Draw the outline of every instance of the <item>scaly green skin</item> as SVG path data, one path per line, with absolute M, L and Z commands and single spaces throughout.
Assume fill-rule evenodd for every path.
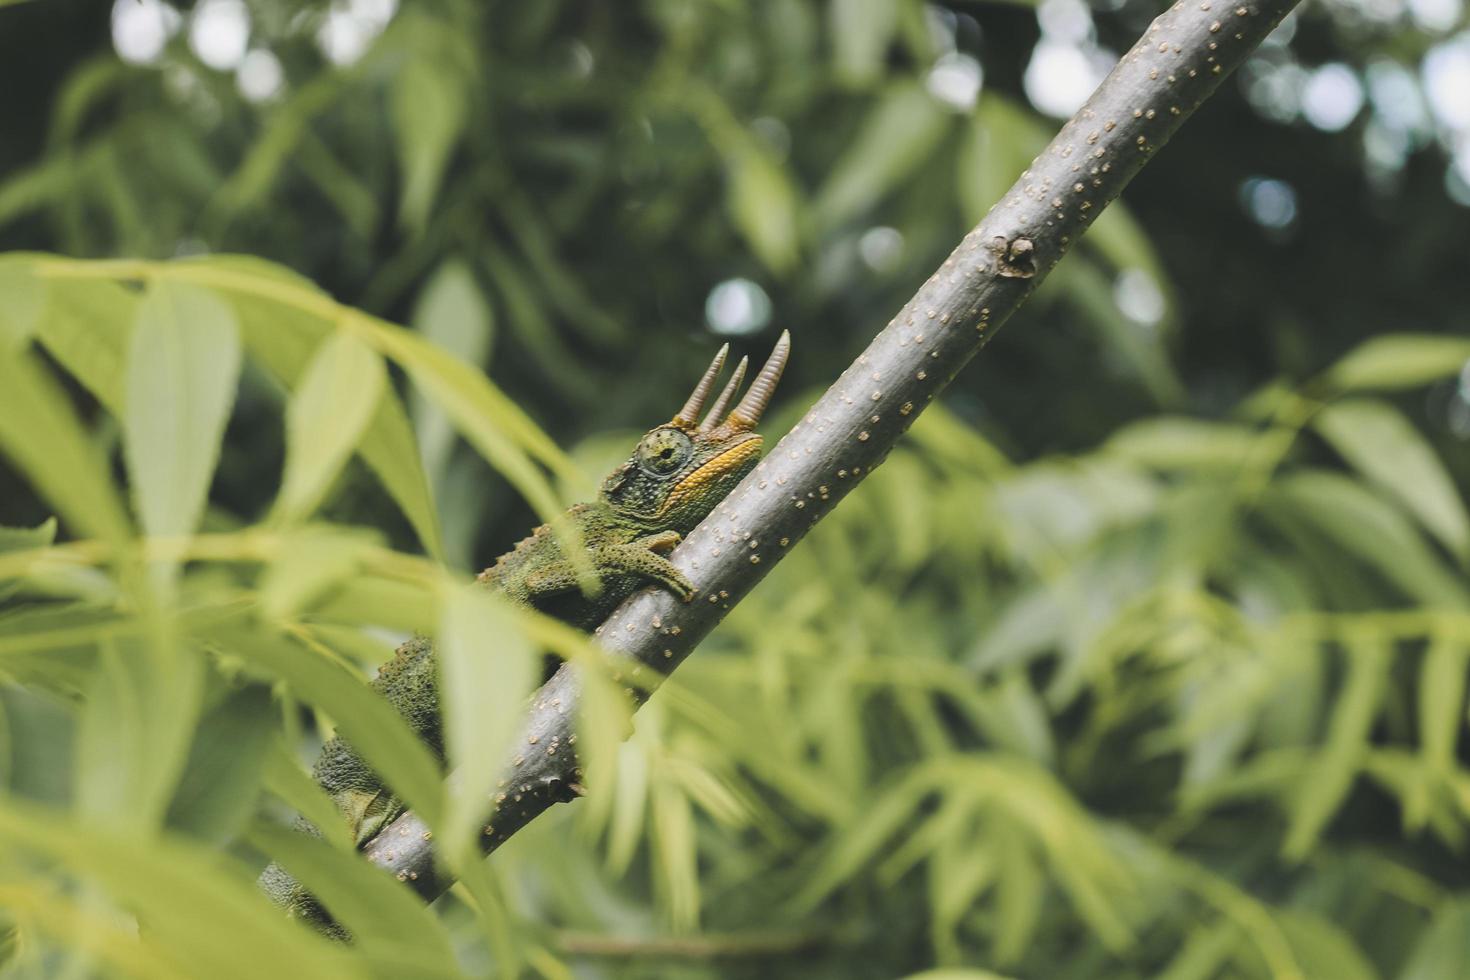
M 595 627 L 635 590 L 648 585 L 663 587 L 688 602 L 697 593 L 694 585 L 665 557 L 759 461 L 761 438 L 751 430 L 785 361 L 784 339 L 762 375 L 771 377 L 758 404 L 748 405 L 762 380 L 753 383 L 751 394 L 723 421 L 713 425 L 738 386 L 743 365 L 700 427 L 694 420 L 723 359 L 723 350 L 688 403 L 672 421 L 645 434 L 627 461 L 606 477 L 596 501 L 571 507 L 567 515 L 578 529 L 600 588 L 595 595 L 584 595 L 560 539 L 543 524 L 478 576 L 478 581 L 516 603 L 525 604 L 586 631 Z M 312 775 L 344 814 L 356 844 L 361 847 L 406 808 L 351 746 L 339 737 L 325 743 Z M 444 759 L 436 663 L 431 642 L 417 636 L 402 645 L 371 684 L 397 710 L 442 763 Z M 342 935 L 313 898 L 283 869 L 273 863 L 261 876 L 261 886 L 294 916 L 309 919 L 331 934 Z

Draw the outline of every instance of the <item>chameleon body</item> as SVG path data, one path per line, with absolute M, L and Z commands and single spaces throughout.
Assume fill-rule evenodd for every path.
M 682 408 L 671 421 L 644 434 L 628 459 L 604 479 L 597 500 L 572 507 L 567 514 L 578 529 L 600 587 L 594 596 L 584 594 L 560 539 L 543 524 L 478 576 L 478 581 L 514 602 L 528 605 L 586 631 L 593 629 L 636 589 L 653 584 L 689 602 L 697 592 L 693 584 L 665 557 L 759 461 L 762 439 L 752 430 L 766 407 L 789 354 L 789 337 L 784 331 L 771 355 L 737 406 L 724 416 L 725 409 L 738 391 L 747 365 L 744 359 L 702 421 L 698 419 L 723 367 L 728 345 L 719 352 Z M 335 737 L 325 744 L 312 774 L 341 811 L 359 848 L 404 811 L 404 805 L 348 743 Z M 374 689 L 391 703 L 440 761 L 444 760 L 436 662 L 430 640 L 417 636 L 404 643 L 371 683 Z M 312 920 L 331 933 L 336 931 L 312 897 L 284 870 L 274 863 L 263 873 L 260 885 L 293 915 Z

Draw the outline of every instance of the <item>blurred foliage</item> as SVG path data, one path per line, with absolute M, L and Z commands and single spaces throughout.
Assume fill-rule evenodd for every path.
M 1121 50 L 1152 16 L 1147 4 L 950 5 L 854 0 L 616 5 L 353 2 L 321 6 L 210 0 L 182 13 L 152 0 L 0 4 L 0 103 L 0 247 L 0 316 L 0 956 L 5 976 L 802 975 L 951 978 L 1460 977 L 1470 973 L 1466 676 L 1470 647 L 1465 212 L 1445 197 L 1447 131 L 1419 134 L 1385 170 L 1383 105 L 1327 135 L 1260 95 L 1300 62 L 1417 66 L 1439 42 L 1366 4 L 1322 4 L 1294 22 L 1183 132 L 901 448 L 750 597 L 625 731 L 628 708 L 579 637 L 464 588 L 464 578 L 569 501 L 586 498 L 640 430 L 666 417 L 718 339 L 790 326 L 797 351 L 773 433 L 790 424 L 1025 166 L 1055 128 L 1026 105 L 1028 59 L 1084 18 L 1087 51 Z M 505 714 L 538 650 L 576 659 L 590 684 L 582 738 L 589 797 L 541 818 L 485 863 L 471 858 L 475 781 L 451 783 L 361 681 L 411 631 L 433 634 L 464 677 L 486 677 L 484 700 L 452 700 L 452 760 L 498 758 Z M 434 826 L 461 884 L 430 909 L 355 859 L 303 766 L 329 731 L 341 729 Z M 339 949 L 282 920 L 252 885 L 269 857 L 297 872 L 362 940 Z M 294 811 L 324 828 L 319 842 L 283 830 Z

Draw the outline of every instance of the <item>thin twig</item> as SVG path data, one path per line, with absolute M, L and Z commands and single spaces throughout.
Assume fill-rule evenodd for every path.
M 673 553 L 670 559 L 704 591 L 687 606 L 663 591 L 647 590 L 626 601 L 599 630 L 603 647 L 630 662 L 629 673 L 668 673 L 680 662 L 808 531 L 881 462 L 918 415 L 1012 314 L 1096 218 L 1199 106 L 1299 1 L 1295 0 L 1195 0 L 1177 3 L 1156 19 L 1089 100 L 911 300 L 746 480 Z M 536 694 L 521 733 L 523 750 L 509 769 L 484 846 L 490 851 L 551 805 L 577 796 L 578 771 L 573 746 L 579 693 L 576 672 L 566 665 Z M 407 812 L 365 846 L 365 855 L 432 900 L 451 884 L 435 864 L 434 842 L 422 820 Z

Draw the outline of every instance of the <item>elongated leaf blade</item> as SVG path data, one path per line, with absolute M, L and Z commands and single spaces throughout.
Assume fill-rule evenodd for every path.
M 1325 376 L 1325 382 L 1342 391 L 1396 390 L 1417 387 L 1459 372 L 1470 358 L 1470 339 L 1452 336 L 1403 333 L 1372 338 L 1355 348 L 1333 365 Z
M 1358 398 L 1334 402 L 1316 416 L 1313 425 L 1354 468 L 1393 497 L 1462 561 L 1470 556 L 1470 519 L 1455 485 L 1430 445 L 1400 412 L 1385 401 Z
M 1428 764 L 1444 775 L 1452 775 L 1456 769 L 1455 750 L 1465 715 L 1466 670 L 1470 668 L 1470 648 L 1455 636 L 1447 635 L 1432 638 L 1424 655 L 1418 686 L 1419 732 L 1421 748 Z
M 153 941 L 170 952 L 191 975 L 226 980 L 249 980 L 263 976 L 309 976 L 326 980 L 345 980 L 362 976 L 347 960 L 345 951 L 292 924 L 259 893 L 242 870 L 210 850 L 172 840 L 134 838 L 109 829 L 104 822 L 81 828 L 56 811 L 21 806 L 11 798 L 0 803 L 0 837 L 10 850 L 20 847 L 62 864 L 97 883 L 146 922 Z
M 222 648 L 235 653 L 289 684 L 296 695 L 324 711 L 336 722 L 339 731 L 390 788 L 431 825 L 438 825 L 442 817 L 438 761 L 389 703 L 341 665 L 321 655 L 279 639 L 237 629 L 221 630 L 214 638 Z
M 295 389 L 317 345 L 333 330 L 339 307 L 310 282 L 281 267 L 250 256 L 226 255 L 179 263 L 175 268 L 227 292 L 240 320 L 244 341 L 251 355 L 288 389 Z M 443 555 L 437 515 L 411 426 L 398 395 L 388 388 L 379 400 L 377 410 L 358 444 L 358 451 L 413 527 L 425 549 L 436 558 Z
M 460 977 L 446 931 L 424 903 L 391 876 L 351 852 L 343 852 L 305 834 L 261 822 L 248 833 L 251 843 L 274 858 L 305 886 L 353 936 L 354 944 L 369 958 L 384 966 L 388 962 L 399 963 L 397 975 Z
M 67 525 L 84 535 L 121 538 L 129 533 L 128 520 L 100 453 L 95 451 L 65 396 L 33 353 L 20 351 L 0 355 L 0 392 L 4 395 L 0 413 L 0 448 L 45 498 L 53 504 Z
M 404 187 L 400 202 L 399 219 L 404 226 L 417 231 L 422 231 L 432 207 L 451 151 L 463 127 L 465 111 L 463 83 L 454 74 L 449 64 L 429 58 L 411 60 L 397 73 L 392 92 L 391 108 L 395 122 L 394 131 L 398 136 L 398 154 Z
M 13 352 L 24 346 L 35 332 L 42 318 L 47 301 L 47 283 L 34 274 L 30 256 L 8 256 L 0 259 L 0 324 L 0 352 Z
M 62 287 L 52 289 L 45 315 L 37 326 L 37 341 L 117 419 L 122 419 L 124 414 L 127 360 L 131 335 L 136 322 L 140 295 L 109 279 L 67 278 Z
M 829 229 L 838 226 L 864 212 L 889 193 L 929 156 L 950 126 L 953 117 L 917 84 L 903 83 L 891 87 L 879 100 L 817 194 L 813 207 L 813 217 L 818 228 Z
M 443 264 L 424 288 L 418 299 L 412 321 L 417 330 L 433 343 L 472 365 L 483 365 L 490 351 L 494 334 L 494 315 L 468 266 L 458 258 Z M 448 416 L 415 386 L 410 403 L 425 467 L 436 486 L 449 459 L 454 433 Z
M 565 516 L 562 504 L 543 472 L 532 462 L 532 456 L 575 479 L 576 467 L 533 423 L 477 370 L 415 334 L 387 324 L 364 320 L 359 326 L 377 348 L 406 368 L 417 385 L 453 419 L 466 439 L 495 467 L 551 526 L 565 544 L 563 551 L 589 575 L 578 529 Z
M 1397 980 L 1433 980 L 1470 975 L 1470 900 L 1460 898 L 1445 903 L 1437 910 L 1431 923 L 1421 936 L 1407 962 L 1397 976 Z
M 316 829 L 327 843 L 341 851 L 354 852 L 355 847 L 350 828 L 332 799 L 297 762 L 282 741 L 278 741 L 267 754 L 264 765 L 263 778 L 266 789 L 297 812 Z
M 784 167 L 754 137 L 746 137 L 727 153 L 726 165 L 729 172 L 728 206 L 737 227 L 764 265 L 778 275 L 788 272 L 797 261 L 799 200 L 794 184 Z
M 375 412 L 387 380 L 381 356 L 347 331 L 336 331 L 324 341 L 308 365 L 286 411 L 287 457 L 277 510 L 288 520 L 304 519 L 315 510 L 333 480 L 360 441 Z
M 1365 487 L 1338 474 L 1307 469 L 1278 480 L 1265 500 L 1279 518 L 1316 527 L 1340 549 L 1371 567 L 1410 596 L 1424 603 L 1457 608 L 1466 603 L 1466 589 L 1444 566 L 1404 516 Z
M 223 844 L 233 840 L 249 819 L 261 790 L 266 760 L 277 735 L 277 713 L 264 686 L 251 686 L 232 692 L 203 718 L 195 731 L 187 763 L 168 811 L 168 824 L 208 843 Z
M 234 399 L 241 360 L 239 329 L 232 309 L 213 292 L 195 285 L 162 281 L 154 282 L 139 309 L 129 349 L 124 413 L 125 455 L 136 507 L 146 533 L 156 536 L 182 536 L 194 531 L 202 515 L 223 432 Z
M 508 605 L 480 585 L 468 585 L 451 591 L 445 599 L 436 652 L 439 660 L 446 749 L 455 774 L 450 786 L 445 831 L 449 853 L 464 861 L 475 855 L 474 845 L 490 807 L 495 783 L 511 756 L 511 740 L 521 720 L 528 696 L 536 683 L 539 659 Z M 557 751 L 556 745 L 514 746 L 518 753 Z
M 1367 746 L 1367 741 L 1386 683 L 1392 654 L 1376 639 L 1350 645 L 1346 653 L 1348 660 L 1345 684 L 1337 698 L 1323 749 L 1299 786 L 1283 851 L 1290 859 L 1299 860 L 1306 856 L 1351 788 Z

